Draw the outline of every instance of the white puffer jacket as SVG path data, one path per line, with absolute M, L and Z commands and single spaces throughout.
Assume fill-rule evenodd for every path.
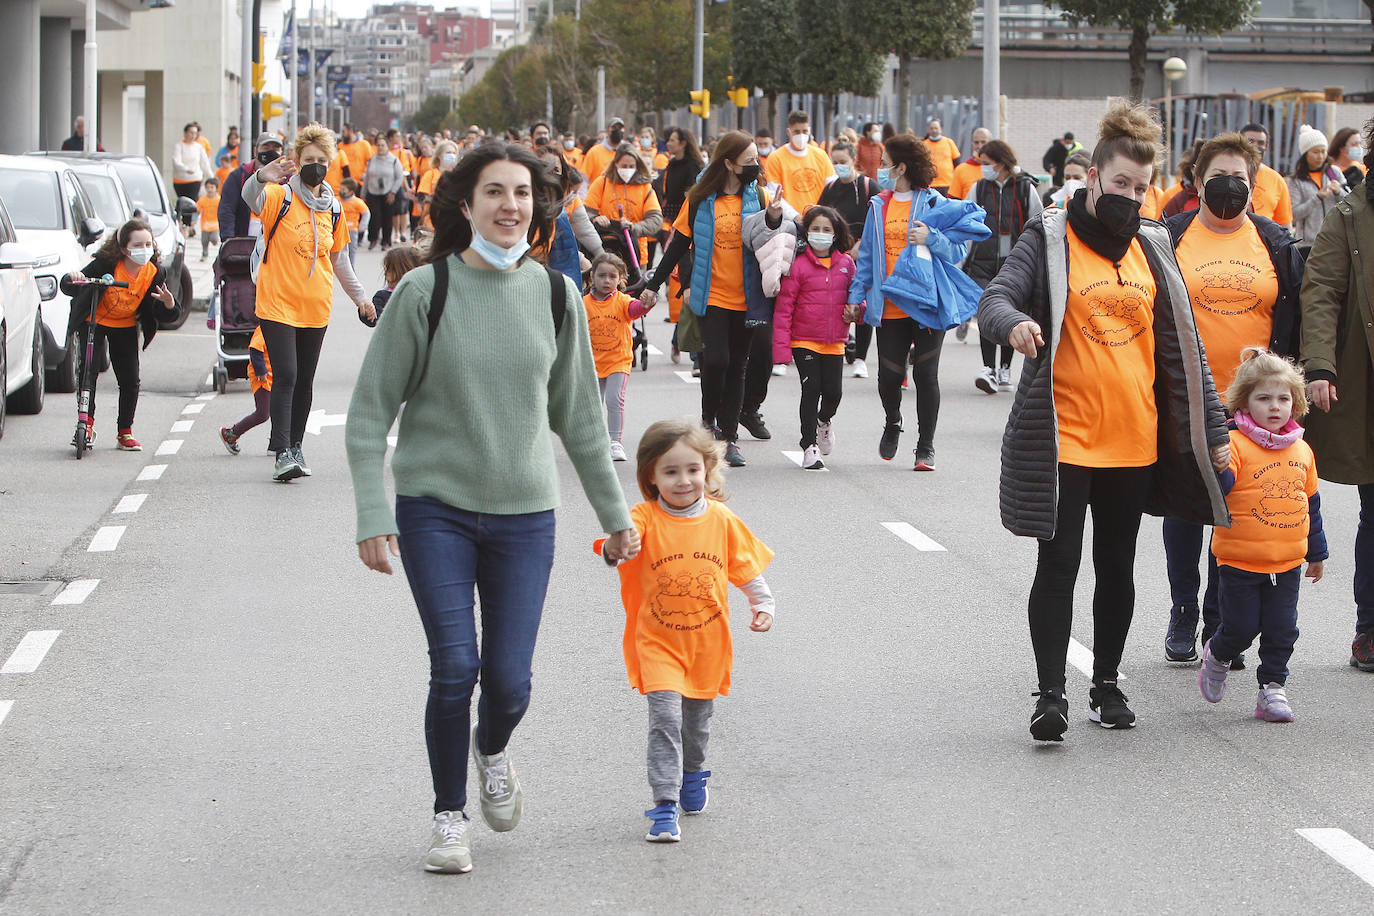
M 782 204 L 783 216 L 781 224 L 776 230 L 768 228 L 766 221 L 766 211 L 760 211 L 745 218 L 742 226 L 743 244 L 754 253 L 759 263 L 764 295 L 773 299 L 779 294 L 782 277 L 787 275 L 795 255 L 798 235 L 797 212 L 784 200 Z

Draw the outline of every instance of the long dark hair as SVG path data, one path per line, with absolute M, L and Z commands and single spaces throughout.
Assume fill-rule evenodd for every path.
M 583 174 L 568 162 L 562 151 L 557 145 L 551 143 L 540 146 L 535 152 L 536 157 L 557 159 L 559 172 L 557 179 L 565 201 L 583 181 Z
M 153 255 L 149 262 L 156 267 L 160 262 L 160 253 L 156 243 L 155 236 L 147 222 L 138 218 L 132 218 L 122 225 L 114 232 L 107 236 L 104 242 L 95 253 L 94 257 L 115 265 L 124 258 L 129 239 L 134 232 L 141 230 L 148 231 L 153 238 Z
M 509 161 L 526 167 L 530 175 L 533 207 L 530 229 L 527 239 L 533 248 L 542 249 L 551 242 L 555 220 L 563 204 L 562 190 L 549 168 L 528 149 L 518 144 L 497 142 L 482 146 L 464 156 L 453 170 L 443 174 L 437 182 L 431 204 L 431 218 L 435 227 L 435 235 L 427 261 L 432 263 L 453 254 L 460 253 L 470 247 L 472 240 L 472 227 L 461 209 L 464 203 L 471 204 L 481 172 L 492 162 Z
M 709 196 L 722 191 L 731 172 L 726 164 L 726 160 L 734 161 L 740 158 L 750 145 L 755 143 L 754 137 L 744 131 L 734 130 L 724 134 L 718 139 L 713 151 L 710 163 L 697 181 L 688 192 L 687 204 L 692 211 Z M 761 169 L 756 183 L 761 186 L 763 177 Z
M 665 140 L 670 139 L 676 133 L 684 145 L 684 159 L 700 167 L 705 161 L 698 143 L 692 131 L 688 129 L 679 127 L 669 127 L 665 133 Z

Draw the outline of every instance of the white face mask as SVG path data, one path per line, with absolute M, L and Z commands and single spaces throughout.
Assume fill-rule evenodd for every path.
M 653 140 L 650 138 L 640 138 L 640 142 L 641 148 L 647 150 L 653 148 L 654 144 Z
M 147 264 L 151 259 L 153 252 L 152 247 L 143 247 L 129 250 L 128 255 L 129 259 L 141 266 Z
M 629 183 L 636 173 L 636 169 L 632 167 L 628 168 L 617 167 L 617 173 L 622 183 Z
M 832 233 L 822 232 L 808 232 L 807 237 L 807 241 L 811 248 L 817 251 L 828 251 L 833 244 L 834 236 Z
M 1062 206 L 1066 201 L 1074 196 L 1078 190 L 1086 186 L 1085 181 L 1078 179 L 1070 179 L 1065 182 L 1061 189 L 1053 194 L 1051 199 L 1056 203 Z
M 982 178 L 989 180 L 995 180 L 997 177 L 997 166 L 985 164 L 981 166 Z
M 805 132 L 793 134 L 789 140 L 794 149 L 800 151 L 806 149 L 809 141 L 809 134 Z
M 456 165 L 458 161 L 458 156 L 453 153 L 446 153 L 441 156 L 441 165 L 444 167 L 451 167 Z
M 869 138 L 873 143 L 881 142 L 882 138 L 882 131 L 879 129 L 875 129 L 869 133 Z
M 1352 145 L 1347 147 L 1347 156 L 1351 159 L 1357 161 L 1362 161 L 1364 157 L 1364 151 L 1362 145 Z

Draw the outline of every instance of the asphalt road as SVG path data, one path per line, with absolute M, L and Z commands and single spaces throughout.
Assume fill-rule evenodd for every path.
M 977 345 L 947 340 L 936 473 L 910 472 L 914 423 L 893 463 L 875 454 L 881 422 L 875 379 L 847 379 L 827 472 L 805 472 L 787 454 L 796 450 L 796 373 L 774 379 L 765 412 L 775 437 L 743 445 L 750 466 L 727 477 L 732 507 L 778 555 L 768 573 L 779 616 L 768 635 L 749 632 L 737 593 L 735 693 L 718 704 L 709 766 L 714 773 L 708 814 L 683 821 L 683 843 L 645 844 L 643 810 L 650 805 L 644 772 L 645 701 L 625 685 L 617 577 L 589 549 L 599 531 L 570 469 L 563 463 L 559 548 L 537 656 L 533 706 L 510 748 L 526 792 L 518 831 L 496 836 L 478 821 L 473 832 L 474 872 L 452 877 L 421 872 L 432 800 L 421 727 L 428 668 L 418 617 L 403 578 L 368 573 L 355 558 L 353 509 L 340 425 L 368 334 L 340 295 L 314 401 L 321 424 L 305 445 L 314 476 L 286 487 L 271 482 L 265 427 L 246 434 L 242 456 L 226 453 L 216 431 L 252 410 L 242 382 L 224 396 L 208 396 L 213 342 L 199 314 L 143 354 L 143 395 L 135 425 L 146 451 L 127 455 L 112 448 L 113 379 L 105 377 L 98 449 L 78 464 L 67 443 L 75 419 L 69 396 L 53 396 L 39 417 L 13 417 L 0 444 L 0 580 L 53 580 L 55 596 L 0 596 L 0 912 L 24 913 L 430 913 L 459 907 L 492 912 L 1347 912 L 1374 910 L 1374 866 L 1348 868 L 1297 831 L 1323 827 L 1344 830 L 1374 860 L 1368 726 L 1373 679 L 1347 666 L 1356 499 L 1352 488 L 1325 485 L 1322 494 L 1332 558 L 1326 580 L 1304 586 L 1290 694 L 1298 721 L 1281 727 L 1252 719 L 1253 669 L 1233 676 L 1231 693 L 1218 708 L 1200 699 L 1195 671 L 1162 661 L 1167 602 L 1159 520 L 1146 519 L 1137 563 L 1138 614 L 1122 667 L 1140 727 L 1113 733 L 1087 722 L 1087 675 L 1069 669 L 1072 726 L 1063 745 L 1037 746 L 1026 733 L 1035 683 L 1024 599 L 1033 573 L 1035 546 L 999 526 L 995 501 L 998 442 L 1010 395 L 981 395 L 974 387 Z M 628 389 L 627 447 L 653 419 L 694 413 L 699 391 L 659 354 Z M 359 274 L 370 288 L 380 283 L 380 257 L 360 254 Z M 664 352 L 671 329 L 650 315 L 650 339 Z M 1091 621 L 1080 609 L 1074 633 L 1090 651 Z M 1090 607 L 1090 574 L 1079 584 L 1078 608 Z M 636 499 L 630 464 L 617 467 Z

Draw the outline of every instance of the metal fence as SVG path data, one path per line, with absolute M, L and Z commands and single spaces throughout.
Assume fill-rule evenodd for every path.
M 1167 113 L 1163 99 L 1153 100 L 1167 129 L 1167 170 L 1171 172 L 1178 160 L 1191 146 L 1196 139 L 1208 139 L 1223 133 L 1238 131 L 1248 123 L 1258 123 L 1265 127 L 1271 137 L 1265 159 L 1270 166 L 1286 174 L 1296 158 L 1298 132 L 1303 123 L 1309 123 L 1306 103 L 1297 102 L 1268 103 L 1239 98 L 1183 96 L 1174 98 Z

